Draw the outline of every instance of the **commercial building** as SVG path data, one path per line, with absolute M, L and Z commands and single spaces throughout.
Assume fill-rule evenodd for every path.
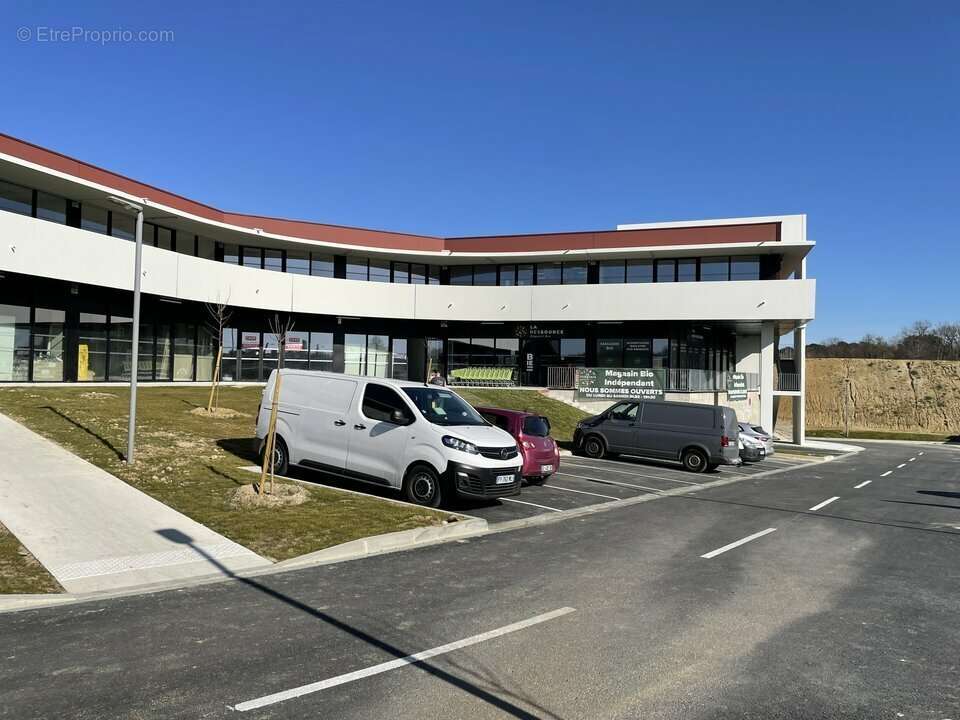
M 226 212 L 8 136 L 0 136 L 0 382 L 85 382 L 130 380 L 135 217 L 109 199 L 120 198 L 144 205 L 143 302 L 137 377 L 144 381 L 201 381 L 210 379 L 219 341 L 210 328 L 208 304 L 223 303 L 229 307 L 229 323 L 222 336 L 224 380 L 262 381 L 281 360 L 288 366 L 400 378 L 421 378 L 431 366 L 453 380 L 462 377 L 537 386 L 572 387 L 574 367 L 654 369 L 666 396 L 725 403 L 732 373 L 746 389 L 746 399 L 731 401 L 743 418 L 773 426 L 775 407 L 786 399 L 794 402 L 795 439 L 802 439 L 804 326 L 814 317 L 815 281 L 805 276 L 806 256 L 812 248 L 803 215 L 627 225 L 610 230 L 481 237 L 433 237 Z M 790 333 L 798 350 L 791 368 L 778 367 L 778 339 Z M 282 350 L 269 323 L 278 315 L 294 323 Z

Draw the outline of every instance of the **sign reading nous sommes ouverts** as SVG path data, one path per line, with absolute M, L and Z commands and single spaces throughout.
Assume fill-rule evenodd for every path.
M 578 398 L 601 399 L 637 399 L 662 400 L 664 396 L 663 383 L 659 373 L 651 369 L 621 368 L 577 368 L 575 384 L 575 393 Z
M 747 382 L 745 373 L 739 372 L 732 372 L 727 374 L 727 399 L 731 401 L 747 399 Z

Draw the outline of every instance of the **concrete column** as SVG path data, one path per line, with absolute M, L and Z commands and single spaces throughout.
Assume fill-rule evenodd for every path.
M 773 321 L 764 321 L 761 326 L 760 347 L 760 410 L 761 426 L 769 432 L 774 433 L 773 420 L 774 347 L 774 335 L 775 331 Z
M 793 442 L 801 445 L 805 444 L 805 326 L 801 327 L 794 331 L 794 359 L 795 369 L 799 376 L 799 386 L 800 396 L 792 398 L 793 402 L 792 412 L 793 422 Z

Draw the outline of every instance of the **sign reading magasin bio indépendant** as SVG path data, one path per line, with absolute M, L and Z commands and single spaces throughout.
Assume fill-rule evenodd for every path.
M 631 399 L 662 400 L 664 396 L 662 377 L 656 370 L 628 368 L 577 368 L 575 390 L 577 398 L 592 399 Z

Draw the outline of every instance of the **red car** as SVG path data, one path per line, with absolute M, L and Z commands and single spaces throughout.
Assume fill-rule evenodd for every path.
M 521 474 L 525 481 L 542 483 L 559 469 L 559 448 L 550 434 L 550 424 L 548 418 L 532 413 L 495 408 L 477 407 L 476 410 L 491 424 L 511 434 L 516 441 L 523 459 Z

